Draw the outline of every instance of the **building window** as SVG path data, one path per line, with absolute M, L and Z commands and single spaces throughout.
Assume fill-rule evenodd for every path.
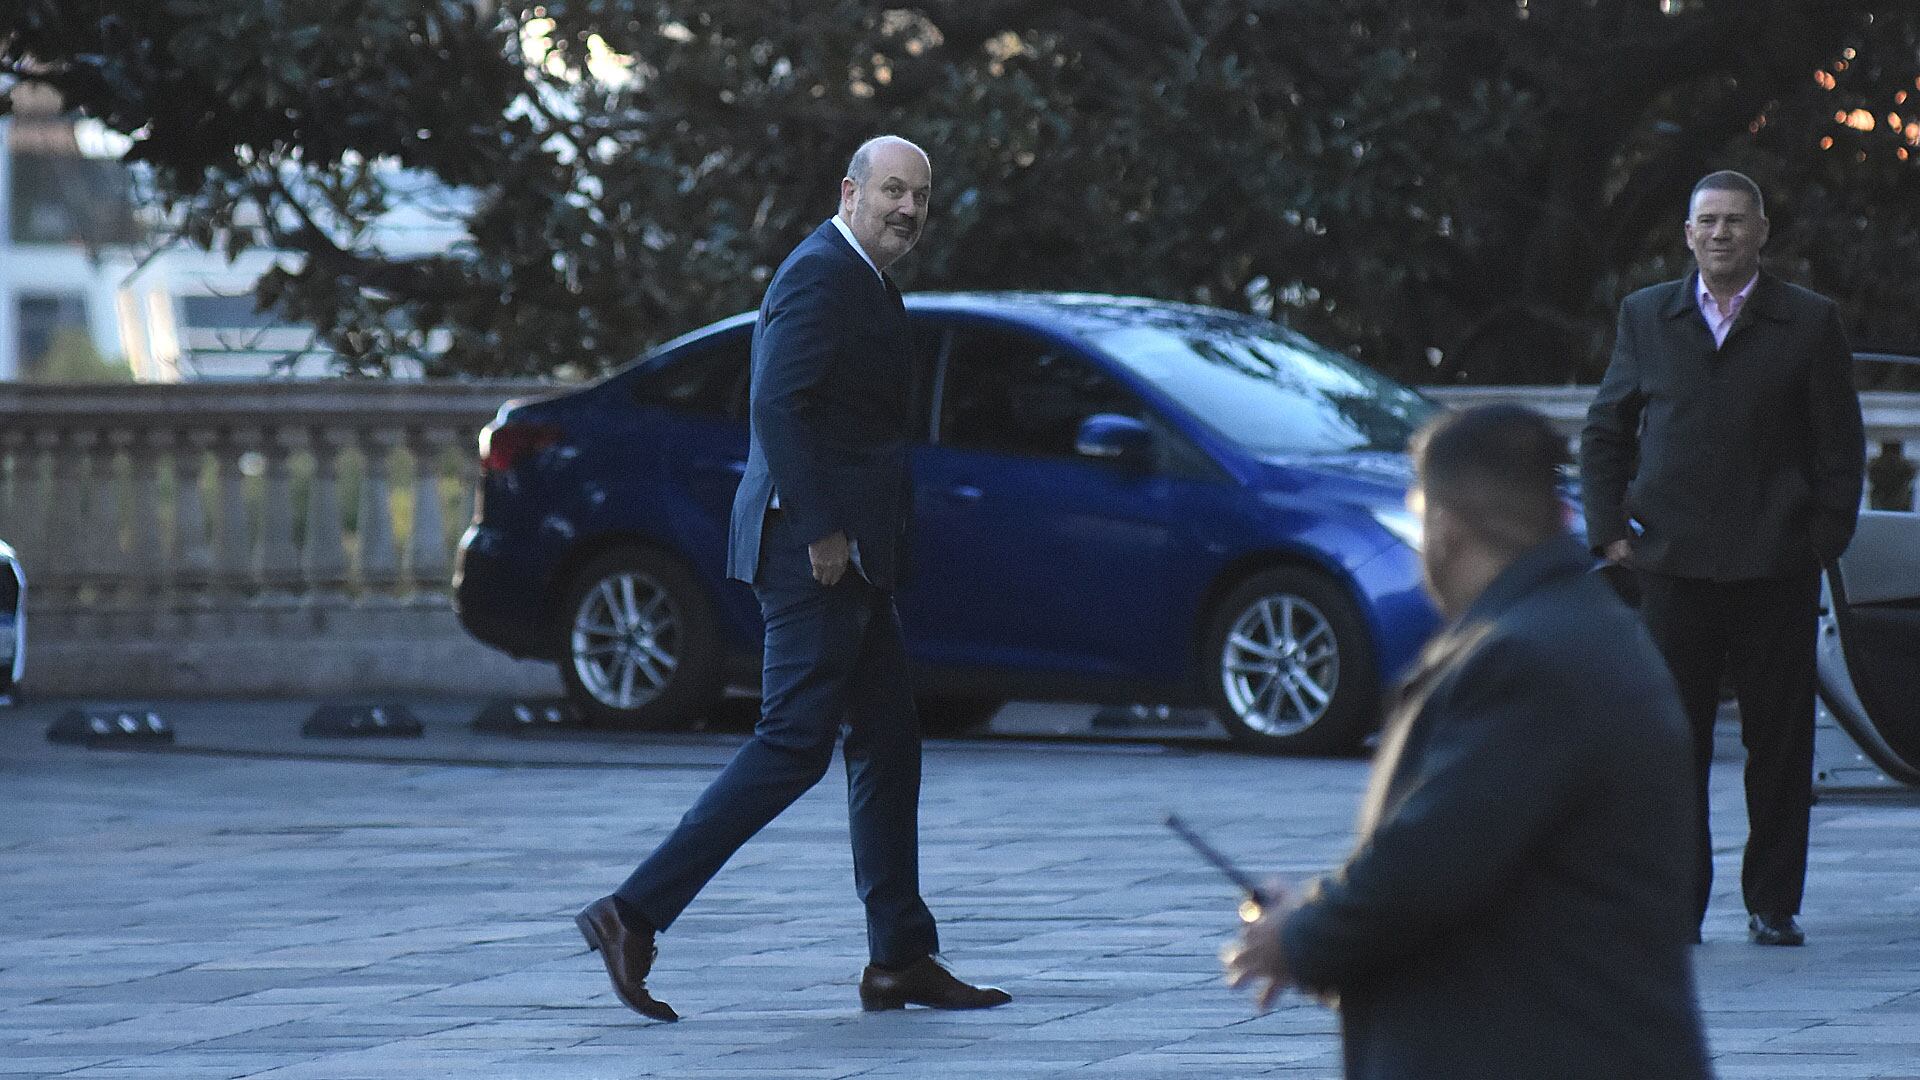
M 18 355 L 23 372 L 42 361 L 62 331 L 86 332 L 87 322 L 84 296 L 77 293 L 21 295 L 18 300 Z

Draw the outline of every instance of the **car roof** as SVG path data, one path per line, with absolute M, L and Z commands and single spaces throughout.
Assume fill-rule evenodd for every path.
M 925 292 L 906 295 L 908 308 L 917 312 L 998 317 L 1067 332 L 1088 332 L 1128 326 L 1152 325 L 1180 331 L 1200 331 L 1244 327 L 1250 323 L 1271 326 L 1265 319 L 1213 307 L 1135 296 L 1066 292 L 983 291 L 979 292 Z
M 1071 336 L 1123 327 L 1149 325 L 1179 332 L 1200 332 L 1255 328 L 1275 329 L 1277 325 L 1258 317 L 1206 306 L 1142 297 L 1091 293 L 1024 291 L 936 291 L 908 293 L 904 298 L 907 308 L 915 313 L 968 316 L 1011 321 Z M 752 326 L 758 311 L 745 311 L 686 332 L 649 350 L 639 361 L 641 365 L 713 335 Z

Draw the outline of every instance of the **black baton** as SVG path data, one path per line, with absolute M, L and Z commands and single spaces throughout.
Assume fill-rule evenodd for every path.
M 1165 819 L 1166 826 L 1178 835 L 1207 861 L 1219 870 L 1252 901 L 1262 909 L 1274 905 L 1275 899 L 1246 873 L 1192 830 L 1177 814 L 1169 813 Z

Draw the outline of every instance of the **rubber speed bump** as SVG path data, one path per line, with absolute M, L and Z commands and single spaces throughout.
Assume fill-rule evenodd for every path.
M 95 747 L 135 746 L 173 743 L 174 731 L 156 712 L 143 710 L 104 710 L 75 708 L 65 712 L 48 727 L 47 737 L 50 742 Z
M 301 727 L 301 735 L 311 738 L 403 737 L 420 737 L 423 733 L 422 725 L 406 706 L 397 704 L 372 705 L 362 704 L 327 704 L 317 708 Z
M 564 700 L 542 701 L 501 700 L 490 703 L 478 712 L 471 723 L 473 731 L 499 734 L 524 735 L 551 730 L 579 729 L 587 726 L 572 705 Z

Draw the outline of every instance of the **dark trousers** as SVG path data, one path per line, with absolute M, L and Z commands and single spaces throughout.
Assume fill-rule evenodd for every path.
M 1798 914 L 1804 889 L 1811 801 L 1819 575 L 1813 572 L 1791 578 L 1721 582 L 1642 573 L 1642 611 L 1649 629 L 1674 674 L 1693 731 L 1699 822 L 1697 905 L 1704 918 L 1712 882 L 1712 847 L 1708 830 L 1708 780 L 1714 745 L 1713 728 L 1723 676 L 1730 676 L 1739 708 L 1742 741 L 1747 753 L 1745 791 L 1750 828 L 1742 868 L 1743 897 L 1749 912 L 1770 915 Z
M 793 536 L 782 514 L 768 515 L 757 593 L 765 623 L 762 710 L 754 733 L 661 844 L 615 892 L 664 931 L 737 849 L 825 776 L 842 723 L 856 892 L 865 905 L 871 962 L 898 968 L 939 950 L 934 919 L 919 894 L 917 857 L 917 813 L 921 771 L 921 743 L 903 640 L 891 593 L 873 587 L 851 569 L 832 587 L 821 587 L 812 578 L 806 547 Z

